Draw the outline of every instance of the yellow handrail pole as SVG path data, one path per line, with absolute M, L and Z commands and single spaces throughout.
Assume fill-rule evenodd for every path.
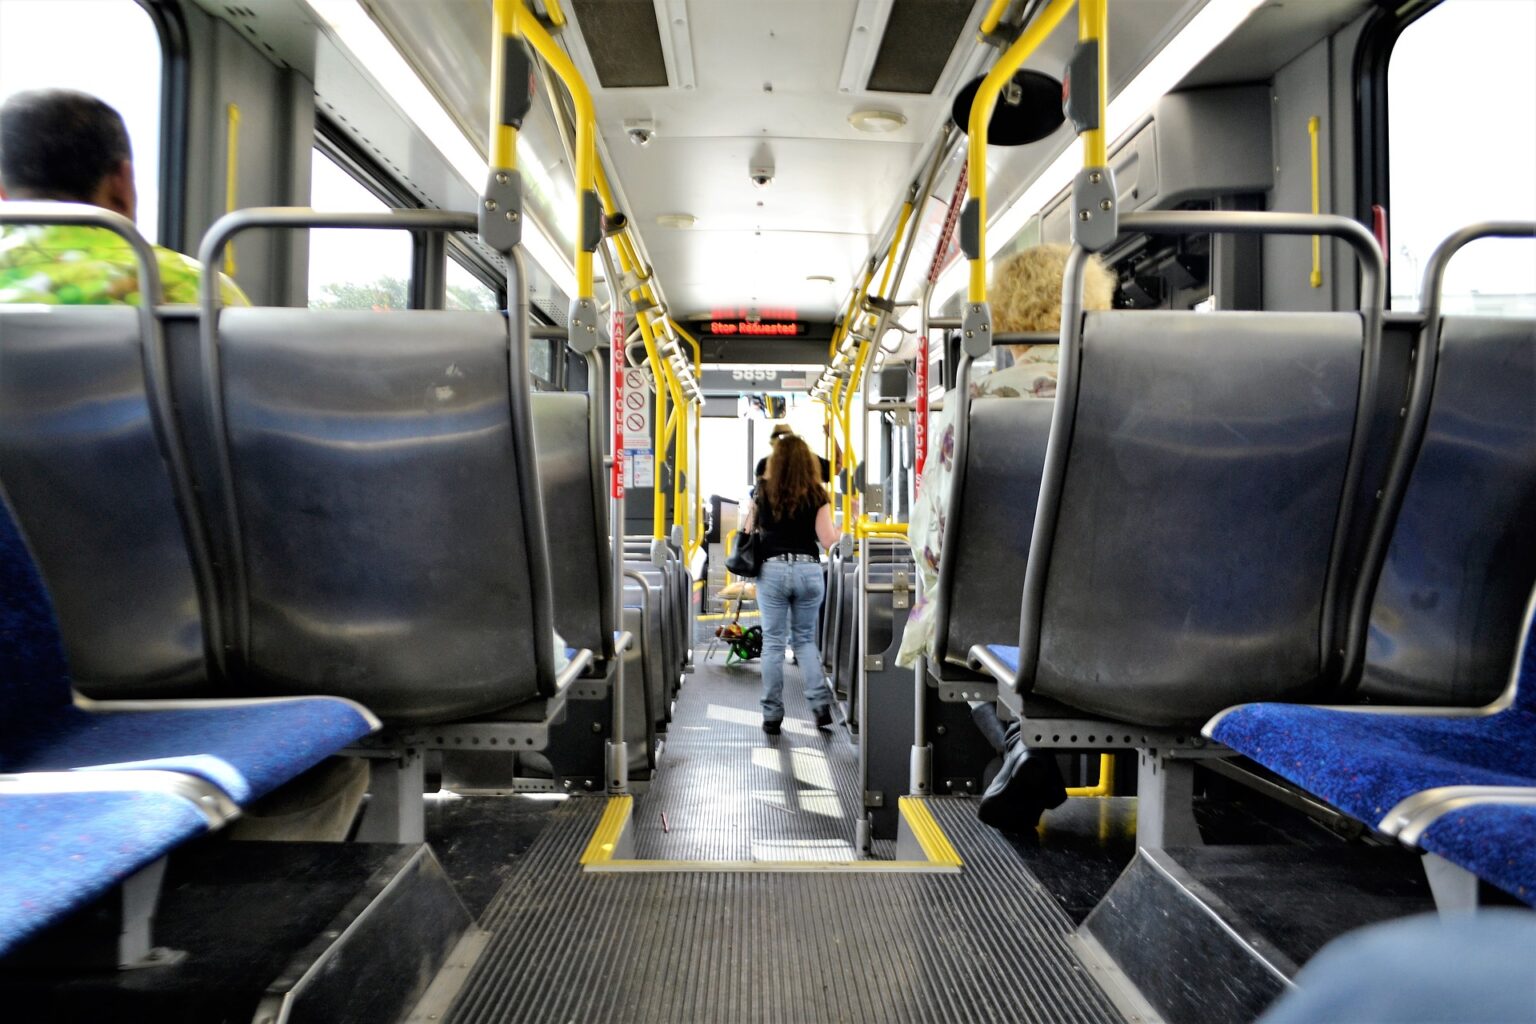
M 654 329 L 649 312 L 638 312 L 636 318 L 657 385 L 656 411 L 658 430 L 656 456 L 658 460 L 663 459 L 669 442 L 667 403 L 669 391 L 679 408 L 687 404 L 666 360 L 660 357 Z M 665 493 L 658 480 L 653 480 L 653 537 L 664 540 L 666 534 Z M 644 304 L 651 301 L 648 287 L 635 290 Z
M 689 432 L 688 427 L 689 403 L 683 403 L 676 406 L 677 412 L 673 415 L 678 421 L 675 426 L 674 440 L 675 442 L 672 480 L 673 498 L 673 524 L 683 528 L 685 551 L 688 531 L 683 478 L 688 467 Z
M 1107 27 L 1107 0 L 1079 0 L 1079 42 L 1097 41 L 1098 45 L 1097 80 L 1098 112 L 1098 127 L 1082 133 L 1084 167 L 1104 167 L 1107 163 L 1107 143 L 1105 125 L 1105 105 L 1107 101 L 1108 76 Z
M 1112 795 L 1113 791 L 1112 785 L 1115 768 L 1115 758 L 1113 754 L 1101 753 L 1099 767 L 1098 782 L 1092 787 L 1070 787 L 1065 790 L 1069 797 L 1107 797 Z
M 661 376 L 662 362 L 659 358 L 648 317 L 642 313 L 636 316 L 655 382 L 656 392 L 655 404 L 657 433 L 655 458 L 659 461 L 664 451 L 665 425 L 667 421 L 667 406 L 668 388 L 666 380 Z M 665 494 L 655 476 L 655 463 L 653 463 L 653 539 L 663 539 L 665 530 Z
M 696 521 L 701 493 L 701 485 L 697 470 L 701 468 L 702 454 L 701 442 L 703 410 L 701 405 L 691 405 L 694 435 L 692 451 L 697 464 L 691 476 L 693 490 L 690 500 L 690 514 L 689 521 L 693 550 L 701 550 L 704 544 L 702 525 Z M 693 355 L 693 367 L 695 375 L 702 383 L 702 356 L 701 347 L 695 337 L 669 317 L 668 321 L 674 331 L 691 347 Z
M 1011 0 L 993 0 L 978 28 L 978 35 L 983 41 L 995 31 L 1008 5 Z
M 241 117 L 239 105 L 233 103 L 228 103 L 226 110 L 226 213 L 234 212 L 238 204 L 238 145 Z M 234 242 L 226 243 L 223 273 L 231 277 L 236 276 L 237 268 Z
M 876 522 L 861 514 L 856 521 L 856 536 L 860 537 L 873 536 L 908 536 L 908 524 L 899 522 Z
M 1309 137 L 1311 184 L 1311 212 L 1315 215 L 1320 213 L 1320 169 L 1319 146 L 1320 117 L 1313 116 L 1308 119 L 1307 128 Z M 1321 288 L 1323 283 L 1321 251 L 1321 236 L 1315 235 L 1311 236 L 1312 257 L 1312 268 L 1309 277 L 1310 288 Z
M 516 144 L 519 130 L 502 122 L 501 109 L 492 109 L 490 113 L 490 153 L 489 162 L 492 169 L 508 171 L 515 170 L 517 166 Z M 493 38 L 499 41 L 507 36 L 520 37 L 515 0 L 493 0 Z M 505 66 L 505 47 L 496 44 L 492 49 L 491 77 L 492 81 L 491 95 L 498 98 L 504 94 Z
M 526 0 L 515 0 L 517 16 L 515 23 L 519 31 L 565 85 L 573 101 L 576 134 L 575 183 L 578 196 L 575 260 L 578 300 L 592 300 L 594 285 L 593 253 L 586 250 L 583 240 L 591 235 L 593 226 L 588 224 L 589 206 L 580 197 L 595 191 L 596 176 L 595 111 L 590 93 L 573 63 L 527 6 Z
M 844 394 L 844 405 L 842 413 L 842 425 L 845 451 L 844 460 L 847 477 L 843 498 L 843 520 L 845 532 L 852 532 L 852 497 L 854 473 L 859 461 L 853 450 L 852 439 L 852 407 L 858 399 L 865 364 L 872 356 L 872 342 L 862 341 L 858 348 L 848 386 Z
M 852 296 L 850 304 L 844 308 L 843 322 L 834 332 L 829 348 L 829 359 L 834 357 L 841 346 L 842 342 L 851 329 L 855 318 L 862 307 L 874 274 L 873 268 L 867 270 L 861 283 Z
M 987 165 L 986 161 L 987 129 L 1000 92 L 1022 65 L 1050 34 L 1077 0 L 1051 0 L 986 75 L 973 100 L 968 126 L 969 196 L 976 202 L 976 229 L 977 255 L 971 259 L 968 298 L 971 303 L 986 302 L 986 253 L 985 234 L 987 221 L 986 192 Z
M 558 0 L 544 0 L 544 4 L 550 23 L 557 29 L 563 28 L 566 23 L 566 19 Z
M 879 294 L 880 296 L 888 299 L 892 297 L 889 292 L 896 257 L 914 209 L 913 203 L 909 201 L 904 203 L 900 212 L 895 234 L 886 258 Z

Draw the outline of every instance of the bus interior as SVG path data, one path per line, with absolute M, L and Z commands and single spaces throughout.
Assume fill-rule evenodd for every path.
M 0 208 L 0 1017 L 13 1022 L 1012 1021 L 1124 1024 L 1324 1020 L 1302 1006 L 1361 929 L 1460 928 L 1410 960 L 1343 960 L 1340 1021 L 1536 1019 L 1532 936 L 1536 843 L 1536 2 L 1490 0 L 0 0 L 0 98 L 59 87 L 95 94 L 122 113 L 132 144 L 138 215 L 12 195 Z M 763 680 L 785 649 L 786 613 L 740 556 L 768 457 L 789 433 L 821 459 L 837 543 L 824 548 L 813 644 L 787 656 L 782 725 L 764 718 Z M 138 276 L 130 301 L 83 305 L 60 285 L 38 300 L 16 242 L 61 227 L 110 237 Z M 1019 332 L 998 291 L 1001 266 L 1041 245 L 1065 254 L 1047 295 L 1060 330 Z M 1065 801 L 982 813 L 1024 764 L 1063 783 Z M 197 302 L 167 303 L 156 245 L 198 260 Z M 994 383 L 1026 357 L 1050 361 L 1049 388 L 1016 401 Z M 1114 288 L 1109 309 L 1087 301 L 1084 280 L 1102 266 Z M 1480 979 L 1422 995 L 1469 957 Z M 810 702 L 813 676 L 833 688 L 828 711 Z

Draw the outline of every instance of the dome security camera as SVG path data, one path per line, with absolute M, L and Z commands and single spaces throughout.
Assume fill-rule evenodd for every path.
M 638 147 L 646 147 L 655 136 L 655 122 L 650 120 L 626 120 L 623 125 L 625 131 L 632 143 Z
M 772 167 L 752 167 L 749 172 L 749 177 L 753 185 L 758 188 L 766 188 L 771 184 L 774 178 L 774 171 Z

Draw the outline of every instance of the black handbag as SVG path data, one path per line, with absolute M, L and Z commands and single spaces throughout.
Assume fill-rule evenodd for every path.
M 760 574 L 762 561 L 760 547 L 760 534 L 755 530 L 750 532 L 738 530 L 736 534 L 736 538 L 733 551 L 725 560 L 725 568 L 735 576 L 746 578 L 755 578 Z

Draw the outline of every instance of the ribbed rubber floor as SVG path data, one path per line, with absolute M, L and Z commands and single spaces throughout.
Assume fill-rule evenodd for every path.
M 722 653 L 706 663 L 700 647 L 696 673 L 688 678 L 676 705 L 656 781 L 648 792 L 637 798 L 632 826 L 636 858 L 728 861 L 767 860 L 854 860 L 854 829 L 861 802 L 858 778 L 858 752 L 840 721 L 830 732 L 817 731 L 804 698 L 799 666 L 785 665 L 785 718 L 780 736 L 768 737 L 761 730 L 760 662 L 725 667 Z
M 561 806 L 481 920 L 494 937 L 445 1020 L 450 1024 L 611 1021 L 642 1023 L 759 1021 L 789 1023 L 1026 1021 L 1047 1024 L 1121 1021 L 1065 946 L 1071 925 L 1003 840 L 975 820 L 971 804 L 954 798 L 931 801 L 936 816 L 966 862 L 962 874 L 583 874 L 576 862 L 603 809 L 603 800 L 581 798 Z

